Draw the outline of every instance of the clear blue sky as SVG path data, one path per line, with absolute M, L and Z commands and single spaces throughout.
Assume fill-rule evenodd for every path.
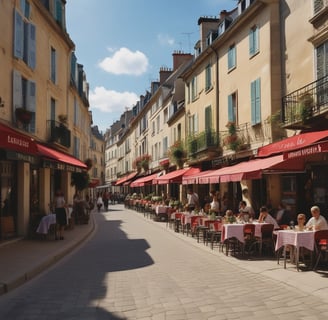
M 126 108 L 130 109 L 149 88 L 152 81 L 158 80 L 160 67 L 172 68 L 172 53 L 178 50 L 188 53 L 194 53 L 194 45 L 199 39 L 199 33 L 198 18 L 204 16 L 217 17 L 221 10 L 230 10 L 237 6 L 238 1 L 234 0 L 167 0 L 163 1 L 149 0 L 68 0 L 66 6 L 66 19 L 67 31 L 76 46 L 76 55 L 79 63 L 83 65 L 90 88 L 89 98 L 91 110 L 93 114 L 93 124 L 98 126 L 100 130 L 104 132 L 119 118 Z

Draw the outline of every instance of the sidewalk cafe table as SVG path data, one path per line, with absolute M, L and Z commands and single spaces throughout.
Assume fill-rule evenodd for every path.
M 286 249 L 288 245 L 293 246 L 295 249 L 296 254 L 295 259 L 297 271 L 299 271 L 299 258 L 300 248 L 303 247 L 311 251 L 314 251 L 314 237 L 315 231 L 306 231 L 284 230 L 277 230 L 277 238 L 276 242 L 275 251 L 278 252 L 283 246 L 284 260 L 284 267 L 286 270 Z M 279 254 L 278 257 L 279 260 Z

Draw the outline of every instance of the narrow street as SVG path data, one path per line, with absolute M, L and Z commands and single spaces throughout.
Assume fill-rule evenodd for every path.
M 291 271 L 285 270 L 274 261 L 259 261 L 253 272 L 234 262 L 236 258 L 223 255 L 216 247 L 214 251 L 188 236 L 179 234 L 167 228 L 165 223 L 154 222 L 144 217 L 142 213 L 126 209 L 121 205 L 113 205 L 108 212 L 94 213 L 97 229 L 94 236 L 81 247 L 44 273 L 17 289 L 0 297 L 0 319 L 20 320 L 57 319 L 165 319 L 169 320 L 184 319 L 305 319 L 325 319 L 328 315 L 327 302 L 319 297 L 293 287 L 258 272 L 262 263 L 270 263 L 284 275 Z M 299 273 L 300 277 L 307 276 L 305 272 Z

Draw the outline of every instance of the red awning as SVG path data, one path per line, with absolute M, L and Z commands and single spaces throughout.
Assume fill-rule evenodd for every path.
M 162 176 L 158 177 L 153 180 L 153 184 L 161 184 L 178 183 L 182 183 L 182 177 L 186 175 L 192 175 L 198 173 L 196 172 L 200 172 L 200 169 L 198 168 L 183 168 L 185 169 L 180 169 L 169 173 Z
M 152 184 L 152 182 L 155 178 L 159 177 L 162 173 L 162 171 L 150 175 L 139 178 L 134 181 L 130 184 L 130 187 L 140 187 L 148 184 Z
M 76 158 L 72 156 L 53 149 L 37 143 L 37 148 L 39 155 L 47 158 L 53 160 L 68 164 L 72 166 L 76 166 L 85 169 L 87 169 L 87 165 L 83 162 Z
M 207 171 L 202 171 L 192 175 L 184 175 L 182 178 L 182 184 L 197 184 L 199 183 L 199 179 L 203 178 L 202 177 L 214 172 L 216 170 L 205 170 Z
M 278 155 L 267 158 L 260 158 L 247 161 L 231 166 L 222 168 L 206 174 L 199 178 L 199 183 L 202 184 L 237 181 L 256 179 L 260 179 L 263 174 L 267 173 L 284 172 L 288 172 L 303 171 L 305 166 L 304 161 L 296 160 L 293 159 L 289 160 L 284 160 L 284 155 Z
M 288 152 L 283 153 L 284 159 L 292 159 L 296 158 L 309 156 L 311 155 L 320 153 L 324 152 L 328 152 L 328 141 L 321 141 L 323 142 L 316 143 L 304 148 Z
M 37 155 L 37 149 L 36 142 L 29 136 L 23 134 L 5 125 L 0 123 L 0 131 L 1 135 L 0 144 L 0 148 L 12 150 L 17 152 L 35 155 Z
M 287 152 L 290 151 L 306 147 L 327 137 L 328 137 L 328 129 L 323 131 L 305 133 L 293 136 L 285 139 L 259 148 L 258 151 L 258 157 L 264 157 L 279 153 Z
M 273 173 L 279 171 L 279 173 L 286 171 L 303 171 L 305 166 L 304 161 L 294 160 L 284 160 L 283 155 L 277 155 L 268 158 L 256 159 L 240 163 L 231 167 L 220 175 L 220 182 L 225 182 L 246 180 L 253 179 L 260 179 L 263 173 Z
M 132 172 L 134 173 L 131 173 L 117 180 L 115 185 L 117 185 L 115 186 L 121 185 L 130 180 L 134 178 L 137 174 L 137 172 Z

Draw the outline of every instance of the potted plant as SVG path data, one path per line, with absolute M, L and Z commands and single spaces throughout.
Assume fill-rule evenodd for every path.
M 241 143 L 240 139 L 237 134 L 236 126 L 234 122 L 228 122 L 226 126 L 228 129 L 228 134 L 225 138 L 224 140 L 224 144 L 230 149 L 236 152 L 241 144 Z
M 306 92 L 302 94 L 299 99 L 300 113 L 300 117 L 301 115 L 302 122 L 304 122 L 309 119 L 312 115 L 312 110 L 314 103 L 313 97 L 311 93 L 307 92 Z
M 170 148 L 169 147 L 168 154 L 172 161 L 174 163 L 180 168 L 182 168 L 184 163 L 186 160 L 186 151 L 181 140 L 177 140 Z
M 67 115 L 65 114 L 59 114 L 58 117 L 59 122 L 64 123 L 62 124 L 66 124 L 68 119 Z

